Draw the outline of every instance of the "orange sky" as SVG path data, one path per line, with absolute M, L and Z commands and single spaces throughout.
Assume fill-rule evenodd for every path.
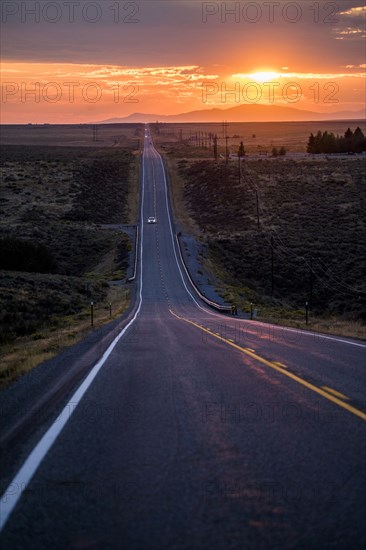
M 260 103 L 294 107 L 317 112 L 358 111 L 365 105 L 365 9 L 362 2 L 342 1 L 336 13 L 319 8 L 319 14 L 309 10 L 309 2 L 296 2 L 290 10 L 288 2 L 281 2 L 280 7 L 266 13 L 258 2 L 256 11 L 245 11 L 247 3 L 196 2 L 181 0 L 165 4 L 158 0 L 131 2 L 125 12 L 126 4 L 105 0 L 95 12 L 56 13 L 52 11 L 35 13 L 3 13 L 1 106 L 3 123 L 86 122 L 126 116 L 134 112 L 172 114 L 215 107 L 226 108 L 241 104 Z M 237 13 L 230 13 L 235 4 L 241 8 Z M 101 21 L 90 21 L 99 16 Z M 116 3 L 121 10 L 116 13 Z

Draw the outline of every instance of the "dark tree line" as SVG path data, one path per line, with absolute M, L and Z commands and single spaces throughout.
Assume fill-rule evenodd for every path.
M 285 156 L 287 152 L 285 147 L 284 146 L 280 146 L 282 147 L 278 150 L 276 147 L 273 147 L 272 152 L 272 157 Z
M 357 127 L 354 133 L 349 127 L 343 136 L 336 136 L 332 133 L 318 131 L 318 133 L 314 136 L 311 132 L 307 146 L 307 152 L 312 154 L 331 153 L 361 153 L 366 151 L 366 139 L 361 129 Z

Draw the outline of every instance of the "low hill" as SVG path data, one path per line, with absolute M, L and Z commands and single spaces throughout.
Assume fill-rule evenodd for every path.
M 170 123 L 179 122 L 220 122 L 223 120 L 230 122 L 261 122 L 304 121 L 337 120 L 355 120 L 364 119 L 366 113 L 364 109 L 357 111 L 342 111 L 326 113 L 321 113 L 284 106 L 266 105 L 249 105 L 245 104 L 225 109 L 215 108 L 198 110 L 185 113 L 180 113 L 173 115 L 168 115 L 145 113 L 134 113 L 126 117 L 118 117 L 96 122 L 99 124 L 122 123 L 149 123 L 158 121 Z

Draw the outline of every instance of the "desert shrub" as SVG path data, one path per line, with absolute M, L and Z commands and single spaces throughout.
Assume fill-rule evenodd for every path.
M 8 343 L 18 337 L 32 334 L 40 330 L 45 326 L 50 327 L 57 327 L 62 317 L 79 313 L 88 305 L 91 298 L 97 303 L 103 301 L 107 295 L 108 285 L 103 282 L 92 282 L 82 278 L 43 274 L 36 274 L 5 271 L 0 271 L 0 344 Z
M 56 264 L 53 256 L 51 252 L 47 247 L 43 245 L 9 236 L 0 238 L 0 269 L 4 270 L 23 271 L 29 272 L 50 273 L 56 271 Z
M 75 195 L 72 209 L 65 215 L 65 219 L 72 221 L 102 223 L 119 223 L 125 218 L 127 210 L 127 202 L 129 167 L 132 160 L 132 155 L 113 152 L 103 157 L 94 159 L 91 163 L 85 164 L 78 168 L 74 175 L 74 182 L 70 189 Z
M 334 159 L 329 163 L 289 160 L 282 158 L 280 162 L 273 159 L 245 163 L 239 183 L 236 165 L 206 161 L 179 163 L 179 171 L 184 180 L 184 196 L 192 217 L 203 232 L 213 260 L 222 267 L 227 277 L 226 283 L 240 287 L 244 286 L 266 297 L 280 300 L 295 307 L 303 307 L 310 294 L 312 265 L 312 286 L 313 310 L 322 313 L 353 315 L 361 320 L 366 318 L 366 287 L 363 274 L 365 253 L 364 228 L 366 224 L 364 164 L 361 159 L 340 160 Z M 271 236 L 274 244 L 274 292 L 271 298 Z M 258 191 L 260 226 L 257 229 L 255 190 Z

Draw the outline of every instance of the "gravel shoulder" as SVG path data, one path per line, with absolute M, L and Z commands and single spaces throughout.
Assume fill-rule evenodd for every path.
M 202 294 L 209 299 L 221 305 L 227 305 L 225 301 L 219 293 L 219 283 L 213 272 L 208 269 L 204 264 L 204 259 L 207 258 L 207 246 L 200 242 L 193 236 L 181 232 L 179 239 L 180 240 L 182 255 L 192 279 Z

